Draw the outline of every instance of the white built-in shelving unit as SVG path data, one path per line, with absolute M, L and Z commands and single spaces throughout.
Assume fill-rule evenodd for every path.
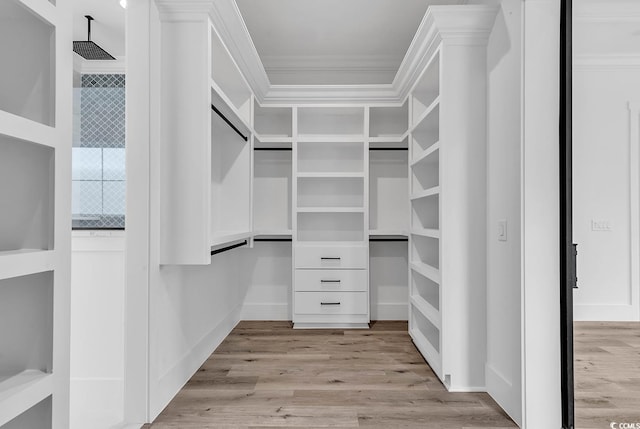
M 25 428 L 60 429 L 69 428 L 69 330 L 70 250 L 70 190 L 71 122 L 70 102 L 71 94 L 71 17 L 67 1 L 59 0 L 55 4 L 45 0 L 4 0 L 0 5 L 0 57 L 7 59 L 0 68 L 0 427 L 4 429 Z
M 430 7 L 423 24 L 432 26 L 431 36 L 439 41 L 429 53 L 423 72 L 410 94 L 410 134 L 409 138 L 410 198 L 411 203 L 409 256 L 410 274 L 409 330 L 414 343 L 449 390 L 482 390 L 484 385 L 484 353 L 486 316 L 482 307 L 474 304 L 485 300 L 485 214 L 486 210 L 485 177 L 485 123 L 486 41 L 493 17 L 489 9 L 458 7 L 454 8 Z
M 252 182 L 254 133 L 252 126 L 254 97 L 239 69 L 208 18 L 204 13 L 200 19 L 186 20 L 167 18 L 162 26 L 162 35 L 167 42 L 162 44 L 163 74 L 161 96 L 162 131 L 160 152 L 161 162 L 161 264 L 210 264 L 210 250 L 252 238 Z M 169 17 L 171 4 L 163 4 L 163 17 Z
M 367 327 L 369 322 L 368 264 L 368 147 L 367 137 L 368 125 L 366 109 L 362 107 L 306 107 L 294 107 L 293 158 L 293 226 L 294 272 L 293 323 L 295 327 L 323 327 L 340 326 Z
M 260 238 L 290 239 L 292 235 L 292 117 L 293 108 L 289 107 L 262 107 L 255 102 L 254 113 L 254 124 L 256 136 L 254 148 L 253 209 L 253 226 L 254 236 Z

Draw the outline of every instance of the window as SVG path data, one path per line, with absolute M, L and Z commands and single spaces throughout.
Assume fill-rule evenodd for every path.
M 74 88 L 74 134 L 72 166 L 72 225 L 74 229 L 120 229 L 125 227 L 125 80 L 125 74 L 82 74 L 81 79 L 81 88 Z

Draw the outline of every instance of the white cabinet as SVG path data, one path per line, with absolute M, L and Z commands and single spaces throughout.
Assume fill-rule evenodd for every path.
M 410 213 L 410 242 L 409 246 L 410 278 L 409 331 L 419 350 L 448 389 L 461 391 L 482 389 L 484 385 L 486 318 L 484 302 L 486 295 L 485 251 L 486 183 L 486 41 L 496 13 L 492 8 L 459 6 L 455 7 L 431 7 L 424 19 L 432 38 L 423 41 L 434 46 L 422 75 L 410 94 Z
M 60 429 L 69 428 L 69 322 L 70 260 L 71 102 L 71 16 L 68 1 L 58 0 L 55 5 L 48 1 L 5 0 L 0 3 L 0 56 L 6 60 L 0 68 L 0 426 L 4 429 L 32 427 Z
M 369 322 L 368 267 L 368 156 L 367 127 L 368 111 L 364 107 L 294 107 L 293 160 L 294 171 L 293 200 L 294 291 L 293 302 L 293 327 L 367 327 Z M 339 270 L 345 270 L 343 275 L 336 275 Z M 340 288 L 344 283 L 346 289 Z
M 158 4 L 161 10 L 162 64 L 160 111 L 162 125 L 159 151 L 161 170 L 160 192 L 161 208 L 160 222 L 161 252 L 160 259 L 162 264 L 210 264 L 212 248 L 250 238 L 252 234 L 252 186 L 253 134 L 251 123 L 253 112 L 253 95 L 232 58 L 213 27 L 205 10 L 186 19 L 179 13 L 173 13 L 171 3 Z

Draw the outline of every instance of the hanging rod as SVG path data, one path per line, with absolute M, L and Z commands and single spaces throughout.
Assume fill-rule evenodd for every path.
M 386 150 L 391 151 L 396 150 L 400 151 L 404 151 L 408 150 L 408 148 L 398 147 L 370 147 L 369 150 L 378 151 Z
M 370 238 L 369 241 L 372 242 L 407 242 L 408 240 L 408 238 Z
M 216 113 L 240 136 L 246 141 L 248 141 L 248 137 L 241 133 L 241 132 L 229 119 L 212 104 L 211 105 L 212 110 Z
M 263 147 L 254 147 L 254 150 L 257 151 L 292 151 L 292 148 L 288 148 L 268 147 L 261 148 Z
M 292 242 L 292 239 L 290 238 L 254 238 L 254 242 Z
M 218 249 L 214 250 L 211 251 L 211 255 L 215 255 L 223 252 L 237 248 L 248 244 L 247 240 L 243 240 L 245 241 L 238 243 Z

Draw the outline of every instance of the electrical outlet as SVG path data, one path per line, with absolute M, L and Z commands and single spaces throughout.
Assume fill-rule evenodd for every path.
M 592 220 L 591 223 L 591 230 L 594 231 L 607 232 L 612 231 L 611 221 L 607 220 Z

